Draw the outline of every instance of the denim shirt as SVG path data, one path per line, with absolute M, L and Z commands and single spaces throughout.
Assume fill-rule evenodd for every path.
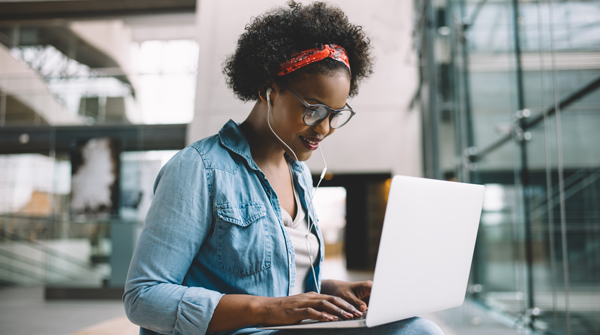
M 263 173 L 252 158 L 248 142 L 236 123 L 230 120 L 217 134 L 194 143 L 180 151 L 161 169 L 154 186 L 155 195 L 132 259 L 125 287 L 124 302 L 127 315 L 132 322 L 141 326 L 140 334 L 205 334 L 215 308 L 224 294 L 244 294 L 273 297 L 290 296 L 295 285 L 295 267 L 293 246 L 284 226 L 277 196 Z M 285 156 L 293 171 L 295 185 L 298 190 L 303 208 L 316 223 L 317 218 L 307 203 L 312 190 L 312 178 L 305 164 Z M 317 224 L 313 230 L 319 241 L 320 250 L 315 270 L 318 282 L 320 282 L 320 267 L 323 261 L 323 239 Z M 309 270 L 306 286 L 307 291 L 316 291 L 313 275 Z

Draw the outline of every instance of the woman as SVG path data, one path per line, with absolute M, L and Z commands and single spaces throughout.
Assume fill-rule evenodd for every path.
M 141 334 L 203 334 L 210 332 L 284 334 L 284 331 L 261 331 L 251 326 L 293 324 L 307 318 L 325 321 L 347 319 L 362 315 L 372 286 L 370 281 L 355 283 L 320 279 L 320 269 L 323 259 L 323 241 L 311 203 L 312 181 L 310 173 L 304 163 L 319 147 L 319 143 L 349 121 L 355 113 L 345 100 L 357 93 L 359 81 L 371 73 L 370 44 L 360 27 L 350 24 L 341 9 L 317 3 L 305 7 L 290 1 L 289 9 L 277 9 L 255 19 L 241 36 L 235 53 L 227 60 L 224 71 L 229 85 L 242 101 L 256 101 L 247 119 L 239 125 L 230 121 L 215 135 L 196 142 L 179 152 L 160 172 L 155 184 L 155 195 L 130 267 L 124 298 L 128 318 L 142 327 Z M 343 330 L 344 334 L 360 333 L 387 334 L 441 334 L 439 328 L 430 322 L 416 318 L 367 330 Z M 328 334 L 342 334 L 335 330 L 327 330 Z

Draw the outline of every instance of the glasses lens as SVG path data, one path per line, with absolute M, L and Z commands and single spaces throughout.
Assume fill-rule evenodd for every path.
M 309 107 L 304 116 L 304 120 L 305 124 L 310 125 L 315 125 L 319 123 L 325 118 L 326 118 L 328 114 L 328 109 L 323 106 L 312 106 L 310 107 Z
M 344 110 L 334 114 L 331 118 L 330 122 L 330 126 L 333 128 L 339 128 L 346 124 L 350 119 L 352 117 L 352 113 L 348 110 Z

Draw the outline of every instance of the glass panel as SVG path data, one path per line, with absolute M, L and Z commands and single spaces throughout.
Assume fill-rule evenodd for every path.
M 600 240 L 598 198 L 600 191 L 600 98 L 598 84 L 555 114 L 551 107 L 600 78 L 600 1 L 536 2 L 514 1 L 448 1 L 450 15 L 438 16 L 431 22 L 451 29 L 437 28 L 433 44 L 446 37 L 455 38 L 451 60 L 445 56 L 444 48 L 433 48 L 436 71 L 442 73 L 440 86 L 432 99 L 444 102 L 443 106 L 431 111 L 439 118 L 438 163 L 450 180 L 457 171 L 457 179 L 486 185 L 486 197 L 472 272 L 472 296 L 490 309 L 509 316 L 514 327 L 528 327 L 552 334 L 594 334 L 600 332 Z M 453 87 L 442 79 L 446 68 L 455 78 Z M 443 2 L 436 2 L 437 15 L 445 9 Z M 458 143 L 460 150 L 452 150 L 453 143 Z M 541 116 L 547 111 L 551 112 L 545 119 Z M 515 28 L 520 38 L 516 42 Z M 446 91 L 457 91 L 449 96 Z
M 176 151 L 154 151 L 150 152 L 127 152 L 121 154 L 119 203 L 115 214 L 106 215 L 103 211 L 93 214 L 92 200 L 85 195 L 88 206 L 84 213 L 74 214 L 73 205 L 76 196 L 73 192 L 72 157 L 35 154 L 0 155 L 0 283 L 25 285 L 44 283 L 51 286 L 72 287 L 123 287 L 131 252 L 152 198 L 154 179 L 165 162 L 174 155 Z M 102 193 L 102 187 L 93 187 L 94 194 Z M 100 178 L 103 174 L 93 173 L 93 178 Z M 94 164 L 100 163 L 95 159 Z
M 558 173 L 556 117 L 549 119 L 545 126 L 532 129 L 532 134 L 541 142 L 548 140 L 549 154 L 550 183 L 548 185 L 545 172 L 532 171 L 532 177 L 535 181 L 537 192 L 533 192 L 532 201 L 532 233 L 542 242 L 536 252 L 534 260 L 537 268 L 533 275 L 535 291 L 535 305 L 541 309 L 540 327 L 567 331 L 566 322 L 570 322 L 572 334 L 586 334 L 593 333 L 599 329 L 600 325 L 597 321 L 600 313 L 600 306 L 597 302 L 600 298 L 600 274 L 598 268 L 600 257 L 600 232 L 597 228 L 599 220 L 598 209 L 600 185 L 600 149 L 593 143 L 599 143 L 598 132 L 593 130 L 600 126 L 600 114 L 589 111 L 587 106 L 596 99 L 591 97 L 562 111 L 560 120 L 563 157 L 564 191 L 561 196 Z M 565 212 L 565 233 L 563 241 L 561 221 L 561 210 Z M 561 197 L 564 201 L 564 208 L 561 209 Z M 567 252 L 566 259 L 563 246 Z
M 192 40 L 136 42 L 132 40 L 131 29 L 118 20 L 81 22 L 35 23 L 0 27 L 0 134 L 2 139 L 0 158 L 0 284 L 23 284 L 46 283 L 50 285 L 98 287 L 122 287 L 135 240 L 152 198 L 154 180 L 159 170 L 175 152 L 148 152 L 144 144 L 150 142 L 142 127 L 126 127 L 134 124 L 189 123 L 193 116 L 199 44 Z M 169 140 L 174 128 L 149 127 Z M 169 148 L 178 147 L 181 138 L 168 144 Z M 160 144 L 152 143 L 148 145 L 160 148 Z

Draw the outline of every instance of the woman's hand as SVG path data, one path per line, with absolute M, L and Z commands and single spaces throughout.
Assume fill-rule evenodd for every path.
M 296 324 L 305 319 L 311 319 L 321 321 L 334 321 L 342 319 L 351 319 L 356 316 L 362 316 L 362 311 L 366 311 L 367 305 L 362 299 L 368 299 L 372 285 L 371 281 L 352 283 L 340 281 L 327 280 L 322 282 L 322 292 L 328 294 L 320 294 L 313 292 L 278 298 L 244 295 L 224 295 L 215 309 L 208 327 L 208 332 L 215 332 L 231 330 L 258 324 L 265 326 Z
M 371 293 L 372 281 L 354 282 L 356 283 L 334 280 L 322 280 L 321 291 L 322 293 L 342 298 L 353 305 L 358 309 L 363 312 L 367 310 L 367 303 Z
M 350 319 L 356 316 L 361 316 L 362 314 L 359 310 L 342 298 L 330 295 L 320 294 L 313 292 L 300 294 L 287 297 L 275 298 L 262 297 L 260 300 L 261 305 L 262 315 L 260 324 L 264 326 L 273 325 L 278 325 L 295 324 L 305 319 L 312 319 L 320 321 L 333 321 L 341 319 Z

